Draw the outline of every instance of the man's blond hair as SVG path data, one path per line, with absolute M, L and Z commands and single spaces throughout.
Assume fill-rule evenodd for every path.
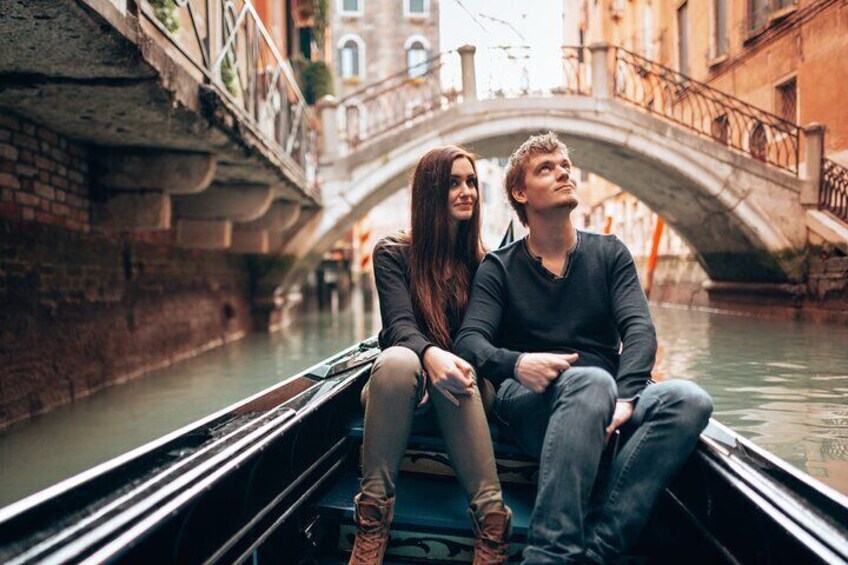
M 559 151 L 568 159 L 569 149 L 557 136 L 553 131 L 547 133 L 529 137 L 510 157 L 505 171 L 504 186 L 508 200 L 522 224 L 527 226 L 527 216 L 523 204 L 516 201 L 512 193 L 513 189 L 523 187 L 528 161 L 536 155 L 553 153 Z

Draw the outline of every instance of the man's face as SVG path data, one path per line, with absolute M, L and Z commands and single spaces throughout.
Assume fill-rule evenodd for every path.
M 549 210 L 564 208 L 571 212 L 578 204 L 576 192 L 576 181 L 571 177 L 572 165 L 570 159 L 560 151 L 535 155 L 530 157 L 525 167 L 524 186 L 513 189 L 513 197 L 520 203 L 524 204 L 526 211 L 530 214 L 534 213 L 543 214 Z

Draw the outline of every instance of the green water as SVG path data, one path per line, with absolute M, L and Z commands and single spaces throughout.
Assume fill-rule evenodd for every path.
M 264 389 L 378 330 L 374 314 L 351 308 L 341 313 L 308 314 L 284 331 L 273 335 L 258 334 L 88 397 L 0 433 L 0 505 L 7 504 L 190 423 L 254 393 Z M 667 375 L 695 380 L 713 395 L 716 407 L 715 417 L 747 437 L 842 492 L 848 494 L 848 330 L 834 327 L 655 307 L 654 312 L 661 348 L 659 368 Z

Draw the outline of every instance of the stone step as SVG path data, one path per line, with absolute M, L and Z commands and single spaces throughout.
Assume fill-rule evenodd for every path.
M 391 533 L 392 538 L 387 553 L 389 559 L 435 562 L 471 562 L 474 540 L 464 492 L 456 480 L 416 474 L 401 473 L 397 485 L 397 497 Z M 330 534 L 329 542 L 337 552 L 350 553 L 355 536 L 353 498 L 359 489 L 359 476 L 349 473 L 341 477 L 318 503 L 317 508 Z M 504 500 L 513 512 L 513 533 L 510 543 L 510 554 L 516 559 L 523 549 L 535 496 L 535 489 L 526 485 L 504 485 Z

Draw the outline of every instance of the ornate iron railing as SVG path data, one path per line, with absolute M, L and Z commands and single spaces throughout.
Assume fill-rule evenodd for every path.
M 828 159 L 823 159 L 819 199 L 819 209 L 826 210 L 834 214 L 843 221 L 848 222 L 848 169 Z
M 799 126 L 680 73 L 622 48 L 615 48 L 614 96 L 618 98 L 745 153 L 752 157 L 797 174 L 799 158 Z
M 296 81 L 291 67 L 279 52 L 250 0 L 144 0 L 140 5 L 142 14 L 165 34 L 173 45 L 203 74 L 207 83 L 228 100 L 249 126 L 295 160 L 303 169 L 311 186 L 316 178 L 317 156 L 316 132 L 310 127 L 310 111 Z
M 584 46 L 561 46 L 562 82 L 560 86 L 554 88 L 552 92 L 558 95 L 591 95 L 591 66 L 589 62 L 590 50 Z
M 442 84 L 441 75 L 446 66 L 455 62 L 458 70 L 458 60 L 450 60 L 458 56 L 454 50 L 440 54 L 361 89 L 340 100 L 341 118 L 343 122 L 342 133 L 351 149 L 370 139 L 400 127 L 409 127 L 438 111 L 448 108 L 462 98 L 459 87 L 447 87 Z

